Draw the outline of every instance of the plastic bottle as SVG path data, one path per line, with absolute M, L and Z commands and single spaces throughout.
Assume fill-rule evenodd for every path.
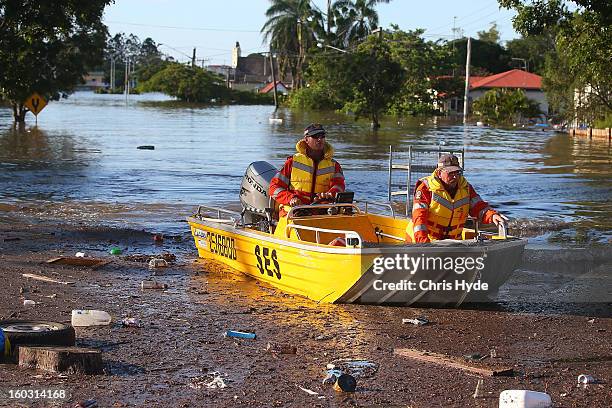
M 551 397 L 545 393 L 527 390 L 505 390 L 500 394 L 499 401 L 499 408 L 547 408 L 552 407 Z
M 26 299 L 23 301 L 23 305 L 27 307 L 32 307 L 36 305 L 36 302 L 32 300 Z
M 229 330 L 224 333 L 225 338 L 226 337 L 231 337 L 247 339 L 255 339 L 257 334 L 253 333 L 243 332 L 231 330 Z
M 168 288 L 168 284 L 158 282 L 153 280 L 143 280 L 141 283 L 141 288 L 142 290 L 151 289 L 159 289 L 163 290 Z
M 111 323 L 112 318 L 107 312 L 99 310 L 72 310 L 72 317 L 71 322 L 73 326 L 87 327 L 88 326 L 102 326 L 107 325 Z

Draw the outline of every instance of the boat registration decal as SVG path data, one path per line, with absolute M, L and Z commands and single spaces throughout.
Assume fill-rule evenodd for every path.
M 219 234 L 211 232 L 208 232 L 208 239 L 210 251 L 215 254 L 223 256 L 229 259 L 236 260 L 236 254 L 235 239 Z
M 257 267 L 262 275 L 267 273 L 268 276 L 276 276 L 277 279 L 281 280 L 281 271 L 280 265 L 278 261 L 277 253 L 275 249 L 270 250 L 269 248 L 264 246 L 256 245 L 254 251 L 255 255 L 257 259 Z

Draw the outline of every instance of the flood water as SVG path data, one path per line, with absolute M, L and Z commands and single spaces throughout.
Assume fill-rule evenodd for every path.
M 367 123 L 333 113 L 298 113 L 266 106 L 181 107 L 160 103 L 170 99 L 158 94 L 131 96 L 127 106 L 124 96 L 78 92 L 65 100 L 50 103 L 40 115 L 37 127 L 30 115 L 25 130 L 14 130 L 10 109 L 0 107 L 0 211 L 139 228 L 168 233 L 185 233 L 189 228 L 182 221 L 199 203 L 236 208 L 241 177 L 250 162 L 264 159 L 279 167 L 292 152 L 303 127 L 310 122 L 321 122 L 328 130 L 328 140 L 336 148 L 336 157 L 344 168 L 348 189 L 355 191 L 358 199 L 385 200 L 387 196 L 387 165 L 389 144 L 404 150 L 408 145 L 423 147 L 465 148 L 466 176 L 479 193 L 494 206 L 513 219 L 517 229 L 524 229 L 532 247 L 545 246 L 579 247 L 608 244 L 612 238 L 612 148 L 607 140 L 587 140 L 549 131 L 503 130 L 462 125 L 439 118 L 415 118 L 385 122 L 377 134 L 372 133 Z M 271 115 L 284 119 L 282 124 L 270 124 Z M 139 145 L 154 145 L 156 150 L 137 150 Z

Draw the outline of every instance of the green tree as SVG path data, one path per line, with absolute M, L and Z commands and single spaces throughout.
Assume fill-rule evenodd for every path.
M 575 11 L 570 11 L 569 1 L 559 0 L 546 1 L 542 0 L 525 1 L 521 0 L 498 0 L 501 6 L 515 9 L 517 14 L 513 21 L 515 29 L 525 35 L 538 35 L 550 30 L 555 35 L 555 52 L 549 54 L 543 77 L 544 88 L 553 108 L 557 109 L 566 120 L 576 120 L 590 124 L 603 119 L 612 112 L 612 77 L 609 72 L 610 61 L 612 61 L 612 1 L 575 0 L 571 2 L 579 6 Z
M 280 63 L 282 72 L 284 67 L 288 66 L 292 74 L 292 89 L 298 89 L 302 86 L 304 69 L 307 57 L 307 50 L 316 44 L 317 33 L 324 36 L 323 17 L 319 11 L 311 6 L 310 0 L 270 0 L 272 4 L 265 13 L 267 20 L 261 30 L 264 35 L 263 41 L 270 44 L 276 53 Z
M 472 75 L 483 76 L 507 71 L 510 67 L 510 56 L 506 49 L 497 43 L 493 43 L 488 41 L 483 41 L 476 39 L 472 39 L 471 43 L 472 47 L 471 58 Z M 455 52 L 454 62 L 459 68 L 459 72 L 465 72 L 465 65 L 467 50 L 467 38 L 463 38 L 448 43 L 448 47 L 454 48 Z
M 527 70 L 535 73 L 539 75 L 543 75 L 547 56 L 555 51 L 555 44 L 554 37 L 550 32 L 546 32 L 540 35 L 532 35 L 524 36 L 520 38 L 507 41 L 506 47 L 511 58 L 520 58 L 526 60 Z
M 380 127 L 380 117 L 388 109 L 389 105 L 400 91 L 405 77 L 405 72 L 400 63 L 394 60 L 391 49 L 388 43 L 379 38 L 372 36 L 359 45 L 354 53 L 347 54 L 347 69 L 343 73 L 350 73 L 352 86 L 351 98 L 347 100 L 343 108 L 344 112 L 353 112 L 356 118 L 367 117 L 371 120 L 372 127 L 376 129 Z
M 490 27 L 489 30 L 485 31 L 479 31 L 477 32 L 478 38 L 479 40 L 496 44 L 499 43 L 500 37 L 500 33 L 495 22 L 493 22 Z
M 194 67 L 178 63 L 169 63 L 166 67 L 153 75 L 149 80 L 140 84 L 141 89 L 146 92 L 156 91 L 161 92 L 187 102 L 209 102 L 213 99 L 217 99 L 220 102 L 228 102 L 230 98 L 230 94 L 229 89 L 225 87 L 223 78 L 199 67 Z
M 93 0 L 85 2 L 74 0 L 41 1 L 21 0 L 0 0 L 0 81 L 0 96 L 10 102 L 13 108 L 14 121 L 24 123 L 27 110 L 22 104 L 34 91 L 49 99 L 57 99 L 61 93 L 71 92 L 81 80 L 87 66 L 94 66 L 100 63 L 107 33 L 107 27 L 101 21 L 104 9 L 113 0 Z
M 348 47 L 361 41 L 371 34 L 374 29 L 378 28 L 379 17 L 375 7 L 381 3 L 389 3 L 391 0 L 337 0 L 332 7 L 335 19 L 337 29 L 335 34 L 336 40 L 336 44 L 340 46 Z
M 537 117 L 541 114 L 537 102 L 528 99 L 523 90 L 519 89 L 514 90 L 505 88 L 495 88 L 488 91 L 473 103 L 473 109 L 475 114 L 480 118 L 488 123 L 495 124 L 509 124 L 519 122 L 525 118 Z

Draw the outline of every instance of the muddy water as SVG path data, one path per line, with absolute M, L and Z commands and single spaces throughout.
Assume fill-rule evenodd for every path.
M 551 292 L 557 299 L 569 296 L 579 302 L 589 299 L 590 291 L 581 290 L 577 282 L 587 276 L 589 284 L 604 288 L 603 302 L 609 301 L 612 256 L 609 249 L 612 236 L 612 148 L 609 142 L 576 138 L 552 132 L 521 129 L 503 130 L 462 125 L 438 118 L 416 118 L 386 122 L 377 134 L 372 133 L 366 123 L 332 113 L 297 113 L 285 110 L 274 113 L 270 106 L 188 107 L 175 105 L 165 96 L 155 94 L 132 96 L 127 104 L 123 96 L 76 93 L 66 100 L 51 103 L 40 115 L 37 128 L 32 117 L 25 129 L 13 129 L 10 109 L 0 108 L 0 217 L 23 216 L 33 218 L 142 229 L 187 237 L 188 229 L 183 219 L 200 203 L 236 208 L 240 181 L 245 168 L 252 161 L 265 160 L 279 166 L 291 153 L 304 125 L 311 122 L 323 122 L 346 174 L 348 188 L 360 199 L 385 200 L 387 195 L 387 165 L 389 144 L 405 151 L 408 145 L 419 147 L 465 148 L 466 175 L 482 196 L 513 220 L 513 233 L 531 237 L 522 274 L 515 276 L 511 287 L 522 288 L 527 300 Z M 271 115 L 284 119 L 281 124 L 270 124 Z M 153 145 L 155 150 L 138 150 L 139 145 Z M 588 256 L 593 251 L 604 251 L 602 256 Z M 567 253 L 577 255 L 568 259 L 559 256 Z M 505 298 L 517 299 L 512 290 Z M 533 282 L 539 282 L 533 295 Z

